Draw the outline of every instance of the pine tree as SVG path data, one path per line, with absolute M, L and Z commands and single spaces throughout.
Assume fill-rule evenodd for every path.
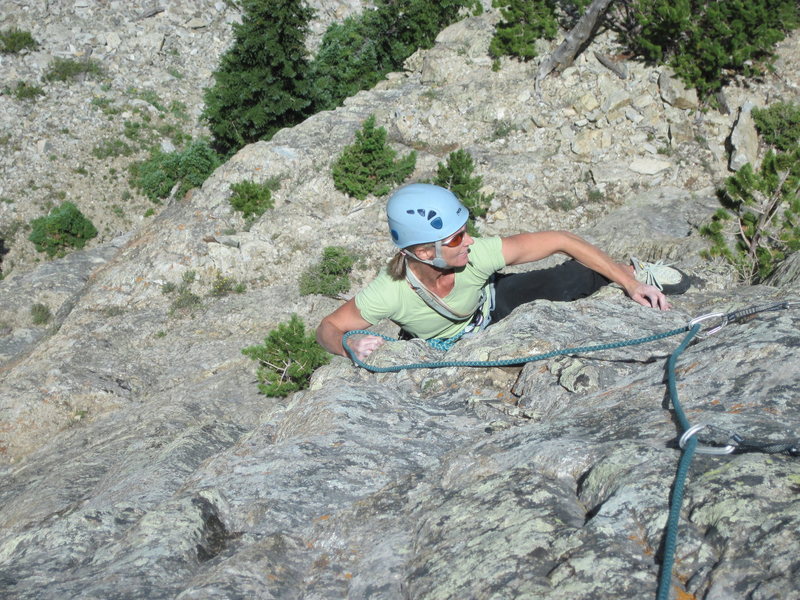
M 376 127 L 375 116 L 371 115 L 363 124 L 362 129 L 356 133 L 356 141 L 351 145 L 345 147 L 342 153 L 332 166 L 332 174 L 336 189 L 362 201 L 369 194 L 380 196 L 387 194 L 393 184 L 399 184 L 412 173 L 416 165 L 416 151 L 412 152 L 396 161 L 397 152 L 386 143 L 387 133 L 383 127 Z
M 73 203 L 67 201 L 52 209 L 50 213 L 46 216 L 34 219 L 30 223 L 32 231 L 28 238 L 35 246 L 38 251 L 45 252 L 51 257 L 64 255 L 69 248 L 83 249 L 87 241 L 97 236 L 98 232 L 94 225 L 81 212 Z
M 344 99 L 363 89 L 370 89 L 388 73 L 401 68 L 404 61 L 418 49 L 432 47 L 439 32 L 458 19 L 462 9 L 471 9 L 476 15 L 482 9 L 478 0 L 440 0 L 434 3 L 427 0 L 375 0 L 374 9 L 366 10 L 360 15 L 347 18 L 343 23 L 331 25 L 323 37 L 320 48 L 312 64 L 315 92 L 315 110 L 329 110 L 341 104 Z
M 470 211 L 470 215 L 467 226 L 469 235 L 475 237 L 478 233 L 475 223 L 477 218 L 481 218 L 486 215 L 492 200 L 492 195 L 481 193 L 482 176 L 472 176 L 475 168 L 473 159 L 467 151 L 460 149 L 449 154 L 446 163 L 437 163 L 437 173 L 434 183 L 452 191 Z
M 243 16 L 242 23 L 234 26 L 234 41 L 232 47 L 223 55 L 219 68 L 214 74 L 215 84 L 206 90 L 203 116 L 212 132 L 215 149 L 223 155 L 230 155 L 248 143 L 271 138 L 279 129 L 299 123 L 307 115 L 310 104 L 309 62 L 305 41 L 313 11 L 300 0 L 244 0 L 242 4 Z

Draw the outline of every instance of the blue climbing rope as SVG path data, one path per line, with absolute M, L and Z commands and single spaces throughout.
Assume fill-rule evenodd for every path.
M 367 364 L 358 358 L 346 342 L 351 335 L 361 334 L 377 336 L 391 342 L 399 340 L 394 338 L 366 330 L 355 330 L 344 333 L 342 344 L 345 350 L 356 365 L 372 372 L 379 373 L 397 372 L 410 369 L 430 369 L 450 367 L 496 367 L 518 365 L 547 359 L 568 354 L 581 354 L 599 351 L 643 344 L 663 339 L 683 333 L 687 331 L 688 325 L 683 327 L 645 337 L 590 346 L 575 347 L 524 357 L 510 359 L 477 361 L 436 361 L 415 363 L 382 367 Z

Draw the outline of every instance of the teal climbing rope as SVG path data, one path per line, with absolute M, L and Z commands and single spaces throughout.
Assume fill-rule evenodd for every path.
M 670 501 L 670 507 L 665 536 L 664 547 L 658 586 L 657 600 L 668 600 L 671 587 L 671 577 L 677 540 L 678 526 L 685 484 L 689 468 L 693 459 L 698 441 L 696 436 L 691 436 L 683 449 L 674 481 Z M 690 429 L 690 424 L 679 401 L 677 389 L 675 364 L 678 358 L 701 329 L 701 324 L 694 324 L 681 343 L 670 356 L 667 363 L 667 373 L 669 393 L 674 410 L 679 423 L 684 432 Z
M 484 361 L 436 361 L 415 363 L 382 367 L 367 364 L 358 358 L 346 342 L 351 335 L 361 334 L 377 336 L 391 342 L 399 340 L 394 338 L 366 330 L 354 330 L 345 333 L 343 337 L 343 347 L 356 365 L 372 372 L 379 373 L 397 372 L 410 369 L 430 369 L 450 367 L 497 367 L 519 365 L 569 354 L 581 354 L 643 344 L 663 339 L 683 333 L 687 331 L 687 326 L 644 337 L 602 344 L 569 348 L 518 358 Z
M 682 408 L 677 391 L 675 366 L 678 358 L 688 346 L 695 336 L 706 337 L 715 333 L 730 323 L 747 321 L 760 313 L 789 309 L 798 306 L 798 301 L 781 301 L 763 305 L 754 306 L 728 313 L 712 313 L 693 319 L 689 326 L 689 330 L 682 342 L 671 354 L 666 364 L 668 389 L 671 403 L 682 432 L 680 446 L 682 451 L 672 488 L 670 499 L 670 508 L 665 532 L 663 553 L 656 600 L 668 600 L 672 582 L 672 573 L 677 542 L 678 528 L 685 485 L 689 469 L 695 453 L 700 452 L 711 454 L 728 454 L 737 449 L 745 449 L 737 436 L 731 436 L 736 445 L 729 445 L 723 449 L 700 448 L 696 433 L 705 426 L 692 427 Z M 794 456 L 798 455 L 796 441 L 783 444 L 750 444 L 753 448 L 785 453 Z M 703 326 L 707 327 L 703 334 L 699 333 Z M 717 323 L 710 327 L 708 321 Z
M 794 441 L 778 444 L 746 444 L 739 436 L 731 436 L 735 445 L 730 445 L 723 449 L 699 448 L 696 434 L 703 426 L 691 426 L 680 403 L 677 390 L 675 366 L 678 358 L 695 337 L 706 337 L 715 333 L 730 323 L 747 321 L 760 313 L 787 309 L 800 306 L 799 301 L 782 301 L 751 307 L 728 313 L 712 313 L 695 318 L 686 326 L 650 336 L 590 346 L 574 347 L 520 358 L 490 361 L 436 361 L 381 367 L 366 364 L 357 357 L 347 343 L 349 336 L 359 334 L 376 335 L 388 341 L 398 341 L 393 338 L 365 330 L 349 331 L 343 337 L 343 347 L 356 365 L 376 373 L 396 372 L 408 369 L 428 369 L 450 367 L 493 367 L 517 365 L 569 354 L 580 354 L 648 343 L 680 334 L 687 333 L 681 343 L 671 354 L 666 365 L 669 396 L 677 419 L 683 433 L 680 444 L 682 452 L 674 480 L 670 497 L 670 506 L 664 541 L 664 550 L 659 575 L 657 600 L 668 600 L 671 586 L 680 515 L 685 485 L 691 463 L 696 452 L 712 454 L 727 454 L 736 449 L 787 453 L 791 456 L 800 456 L 800 442 Z M 702 327 L 707 327 L 701 336 Z M 446 344 L 445 350 L 453 344 Z

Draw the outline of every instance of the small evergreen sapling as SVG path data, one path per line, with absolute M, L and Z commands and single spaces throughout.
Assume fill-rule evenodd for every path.
M 318 367 L 330 362 L 330 355 L 317 343 L 313 333 L 306 334 L 304 322 L 294 313 L 289 321 L 281 324 L 267 335 L 263 344 L 244 348 L 241 353 L 259 363 L 256 374 L 259 383 L 258 388 L 260 392 L 268 396 L 281 397 L 308 386 L 312 374 Z
M 317 264 L 313 265 L 301 275 L 299 282 L 300 295 L 316 294 L 334 297 L 349 290 L 350 286 L 349 275 L 355 263 L 355 256 L 345 248 L 336 246 L 324 248 L 322 259 Z
M 280 184 L 278 179 L 273 178 L 264 183 L 258 183 L 248 180 L 237 183 L 231 185 L 232 194 L 230 200 L 231 206 L 236 210 L 241 212 L 246 221 L 250 222 L 262 215 L 274 205 L 271 195 L 272 191 L 279 189 Z
M 467 226 L 467 231 L 472 237 L 478 234 L 475 222 L 476 218 L 481 218 L 486 215 L 492 200 L 491 195 L 481 193 L 482 177 L 478 176 L 472 176 L 475 167 L 471 155 L 464 150 L 460 149 L 449 154 L 446 163 L 438 163 L 437 175 L 433 183 L 452 191 L 470 211 L 470 216 Z
M 82 249 L 87 241 L 97 236 L 98 232 L 94 226 L 73 203 L 67 201 L 55 208 L 46 216 L 31 220 L 32 231 L 28 238 L 35 246 L 38 251 L 47 253 L 49 257 L 58 256 L 63 256 L 68 248 Z
M 356 133 L 356 142 L 346 147 L 340 156 L 333 164 L 332 173 L 336 189 L 360 200 L 371 194 L 378 196 L 386 195 L 394 184 L 399 184 L 412 173 L 416 165 L 416 152 L 412 151 L 403 158 L 396 160 L 397 153 L 386 144 L 387 133 L 384 127 L 375 127 L 375 116 L 371 115 L 364 123 L 362 129 Z

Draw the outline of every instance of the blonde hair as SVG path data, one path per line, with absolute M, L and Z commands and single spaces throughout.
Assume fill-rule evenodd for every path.
M 398 251 L 390 260 L 387 267 L 387 271 L 390 277 L 394 280 L 402 280 L 405 278 L 406 270 L 406 258 L 402 251 Z
M 416 249 L 427 247 L 434 247 L 434 243 L 422 243 L 406 247 L 402 250 L 396 252 L 394 256 L 390 260 L 387 266 L 387 272 L 393 280 L 401 280 L 405 279 L 407 266 L 406 264 L 407 258 L 404 252 L 412 254 L 414 253 Z

